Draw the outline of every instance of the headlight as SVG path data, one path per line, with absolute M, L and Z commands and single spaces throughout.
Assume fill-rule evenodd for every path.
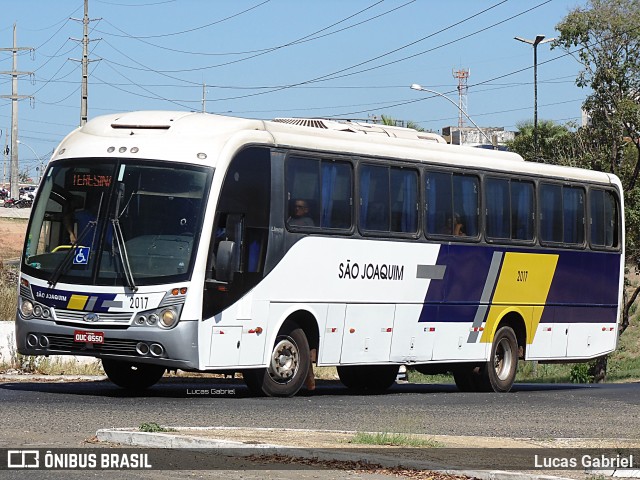
M 21 311 L 22 316 L 27 318 L 32 316 L 34 307 L 33 303 L 29 300 L 24 299 L 26 300 L 23 300 L 20 306 L 20 313 Z
M 165 328 L 169 328 L 174 327 L 178 320 L 178 316 L 175 310 L 171 309 L 166 309 L 161 312 L 160 319 L 160 325 Z

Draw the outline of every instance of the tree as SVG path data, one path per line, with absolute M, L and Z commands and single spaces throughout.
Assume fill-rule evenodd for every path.
M 525 160 L 532 161 L 537 161 L 547 163 L 555 163 L 566 164 L 563 160 L 566 155 L 564 151 L 569 143 L 571 134 L 570 130 L 566 127 L 547 120 L 542 120 L 538 122 L 538 158 L 535 153 L 533 140 L 534 125 L 532 121 L 519 122 L 517 125 L 519 131 L 515 139 L 507 144 L 510 149 L 520 154 Z
M 556 27 L 560 33 L 552 48 L 560 47 L 575 57 L 583 67 L 576 80 L 576 84 L 581 87 L 588 87 L 592 90 L 582 106 L 590 117 L 592 123 L 587 127 L 579 130 L 573 138 L 573 145 L 582 149 L 583 159 L 592 168 L 618 174 L 625 190 L 626 238 L 627 264 L 640 265 L 640 242 L 638 230 L 640 215 L 640 193 L 637 188 L 640 174 L 640 2 L 636 0 L 589 0 L 585 8 L 578 7 L 571 11 Z M 629 314 L 631 307 L 640 294 L 640 285 L 625 299 L 620 333 L 624 332 L 629 323 Z M 596 362 L 594 376 L 603 377 L 606 370 L 606 359 Z
M 30 183 L 32 180 L 29 175 L 28 169 L 27 171 L 26 169 L 19 172 L 18 177 L 18 181 L 22 183 Z
M 559 47 L 572 54 L 583 66 L 576 81 L 577 86 L 591 88 L 592 92 L 585 100 L 583 107 L 591 118 L 592 133 L 610 146 L 607 159 L 608 170 L 622 177 L 627 191 L 636 188 L 640 171 L 640 4 L 637 0 L 589 0 L 587 7 L 574 9 L 556 27 L 560 33 L 552 48 Z M 625 146 L 629 143 L 635 146 L 636 157 L 631 172 L 620 172 Z
M 381 124 L 389 126 L 398 126 L 398 122 L 404 125 L 404 121 L 399 121 L 390 117 L 385 115 L 381 115 Z M 414 129 L 418 131 L 424 131 L 424 128 L 412 121 L 407 121 L 405 126 L 408 128 Z
M 640 194 L 637 190 L 640 173 L 640 2 L 636 0 L 589 0 L 586 7 L 573 9 L 556 27 L 560 34 L 552 46 L 562 48 L 573 55 L 583 67 L 576 80 L 577 86 L 588 87 L 593 91 L 586 98 L 583 107 L 591 119 L 591 124 L 583 130 L 580 142 L 591 168 L 615 173 L 621 178 L 625 192 L 625 209 L 627 220 L 627 259 L 630 264 L 640 265 L 640 240 L 639 236 Z M 638 292 L 634 292 L 633 299 L 637 298 Z M 623 329 L 629 323 L 623 322 Z

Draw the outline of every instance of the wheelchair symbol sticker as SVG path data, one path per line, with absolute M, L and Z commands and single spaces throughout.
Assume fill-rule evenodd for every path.
M 89 260 L 90 247 L 77 247 L 74 255 L 73 264 L 84 265 L 88 264 Z

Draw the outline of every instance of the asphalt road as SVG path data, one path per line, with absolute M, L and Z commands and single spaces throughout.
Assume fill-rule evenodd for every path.
M 437 435 L 471 435 L 538 438 L 544 439 L 560 437 L 589 438 L 640 438 L 640 383 L 596 385 L 552 385 L 516 384 L 509 394 L 459 393 L 453 385 L 397 385 L 384 395 L 352 395 L 338 382 L 321 382 L 313 395 L 285 399 L 251 397 L 241 382 L 223 382 L 208 379 L 183 381 L 168 378 L 141 395 L 131 395 L 107 382 L 76 381 L 63 383 L 9 382 L 0 383 L 0 448 L 24 445 L 57 446 L 79 446 L 100 428 L 135 427 L 147 422 L 178 426 L 217 426 L 299 428 L 418 433 Z
M 58 383 L 1 381 L 0 389 L 0 448 L 73 448 L 96 447 L 90 441 L 99 428 L 137 427 L 144 423 L 178 426 L 216 426 L 298 428 L 419 433 L 435 435 L 472 435 L 541 438 L 569 437 L 584 438 L 640 438 L 640 383 L 608 385 L 516 385 L 510 394 L 478 394 L 458 392 L 453 385 L 397 385 L 384 395 L 352 395 L 338 382 L 321 382 L 313 395 L 286 399 L 251 397 L 241 382 L 204 379 L 192 380 L 167 379 L 140 395 L 131 395 L 107 382 L 77 381 Z M 344 478 L 345 472 L 243 470 L 241 460 L 229 459 L 228 471 L 170 472 L 174 478 L 276 478 L 284 480 L 296 478 Z M 127 478 L 126 472 L 69 472 L 31 471 L 33 478 Z M 167 472 L 153 471 L 135 475 L 141 478 L 165 478 Z M 349 474 L 350 478 L 389 478 L 379 475 Z M 2 472 L 4 478 L 20 478 L 19 472 Z

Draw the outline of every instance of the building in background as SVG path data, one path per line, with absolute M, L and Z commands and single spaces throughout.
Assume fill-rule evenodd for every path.
M 506 147 L 506 142 L 515 140 L 515 132 L 511 131 L 507 131 L 502 127 L 481 127 L 482 132 L 474 127 L 447 126 L 442 128 L 442 136 L 446 139 L 447 143 L 453 144 L 486 148 L 491 148 L 495 145 L 502 149 Z M 492 140 L 493 145 L 489 143 L 488 138 Z

